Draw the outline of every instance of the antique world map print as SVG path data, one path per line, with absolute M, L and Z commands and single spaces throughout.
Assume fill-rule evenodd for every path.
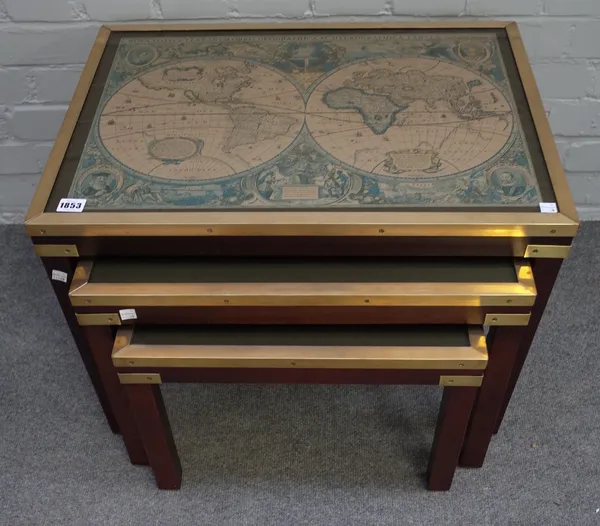
M 496 37 L 485 33 L 316 32 L 311 35 L 304 33 L 201 36 L 195 35 L 121 39 L 68 196 L 87 199 L 86 209 L 249 208 L 329 208 L 533 206 L 542 199 Z

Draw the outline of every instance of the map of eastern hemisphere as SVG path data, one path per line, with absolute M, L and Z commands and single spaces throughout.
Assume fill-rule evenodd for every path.
M 510 104 L 498 88 L 478 75 L 462 68 L 433 59 L 380 59 L 349 66 L 330 76 L 318 86 L 308 103 L 307 124 L 317 142 L 327 151 L 343 162 L 371 173 L 416 178 L 438 177 L 464 171 L 485 163 L 502 149 L 510 139 L 514 124 Z M 337 110 L 337 120 L 330 119 L 327 109 Z
M 485 33 L 390 33 L 386 36 L 365 33 L 308 35 L 196 36 L 122 38 L 74 177 L 69 196 L 88 199 L 87 208 L 270 208 L 451 206 L 533 206 L 540 201 L 540 192 L 496 37 Z

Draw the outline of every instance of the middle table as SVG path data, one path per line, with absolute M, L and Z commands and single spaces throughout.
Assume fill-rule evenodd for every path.
M 463 465 L 482 465 L 517 354 L 519 342 L 537 295 L 532 270 L 527 260 L 507 258 L 240 258 L 162 258 L 146 259 L 124 258 L 100 258 L 80 262 L 76 270 L 69 295 L 79 322 L 91 340 L 106 342 L 104 348 L 111 348 L 116 326 L 124 324 L 153 325 L 176 324 L 230 324 L 234 331 L 237 326 L 250 324 L 315 325 L 351 324 L 356 325 L 459 324 L 466 325 L 484 324 L 492 327 L 487 337 L 490 361 L 468 434 L 462 460 Z M 104 385 L 117 411 L 122 396 L 109 356 L 96 356 L 100 369 L 104 370 Z M 316 372 L 304 371 L 303 381 L 310 381 L 311 374 L 320 381 L 336 382 L 336 371 L 320 371 Z M 281 382 L 290 381 L 289 373 L 271 373 L 271 379 L 281 374 Z M 136 430 L 123 430 L 128 424 L 124 421 L 121 425 L 124 435 Z M 372 378 L 365 367 L 365 378 Z M 386 383 L 384 374 L 379 381 Z M 121 413 L 120 419 L 129 418 Z

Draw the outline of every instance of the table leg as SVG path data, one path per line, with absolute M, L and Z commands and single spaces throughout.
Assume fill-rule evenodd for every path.
M 41 257 L 42 261 L 49 279 L 75 342 L 89 377 L 96 392 L 99 401 L 111 429 L 115 433 L 119 432 L 117 421 L 109 403 L 107 395 L 102 385 L 98 371 L 93 359 L 86 340 L 77 321 L 73 308 L 70 302 L 68 294 L 70 285 L 77 262 L 76 258 L 56 257 Z M 65 282 L 52 279 L 52 272 L 54 269 L 67 274 L 67 281 Z
M 123 389 L 126 395 L 146 450 L 148 454 L 149 462 L 153 470 L 158 489 L 179 489 L 181 486 L 182 470 L 159 385 L 155 384 L 124 384 Z
M 112 363 L 112 352 L 115 335 L 112 326 L 86 326 L 82 328 L 90 348 L 96 366 L 99 372 L 100 378 L 117 421 L 131 462 L 138 465 L 148 465 L 148 459 L 135 422 L 128 405 L 127 399 L 119 379 L 118 374 Z
M 536 259 L 531 260 L 537 291 L 536 301 L 531 313 L 530 321 L 526 329 L 522 340 L 519 346 L 519 351 L 512 371 L 507 389 L 504 398 L 495 426 L 494 433 L 497 433 L 501 425 L 505 413 L 508 406 L 517 382 L 527 357 L 528 353 L 557 278 L 563 261 L 562 259 Z
M 439 413 L 437 426 L 430 456 L 427 474 L 428 490 L 442 491 L 450 489 L 459 458 L 463 442 L 478 389 L 478 387 L 445 387 Z
M 459 462 L 462 467 L 479 467 L 483 465 L 488 448 L 492 438 L 495 425 L 518 353 L 519 345 L 526 327 L 508 327 L 491 327 L 487 337 L 487 344 L 489 356 L 488 366 L 485 371 L 482 385 L 479 389 L 472 417 L 467 432 Z

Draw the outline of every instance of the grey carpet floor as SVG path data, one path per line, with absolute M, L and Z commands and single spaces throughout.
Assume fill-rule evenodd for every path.
M 184 471 L 183 488 L 177 492 L 158 492 L 149 468 L 130 466 L 120 439 L 109 431 L 50 287 L 22 227 L 1 227 L 0 231 L 0 525 L 82 524 L 147 525 L 436 525 L 465 524 L 494 525 L 600 525 L 600 397 L 597 392 L 600 351 L 600 223 L 584 224 L 570 259 L 566 262 L 501 432 L 494 439 L 484 469 L 458 471 L 450 493 L 427 493 L 423 477 L 441 395 L 437 387 L 169 385 L 163 389 Z

